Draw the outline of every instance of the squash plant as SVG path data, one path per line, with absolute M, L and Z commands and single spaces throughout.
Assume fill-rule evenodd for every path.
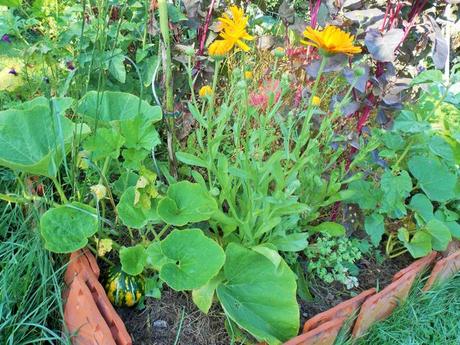
M 356 203 L 366 212 L 365 229 L 376 246 L 381 240 L 383 235 L 387 233 L 387 254 L 393 257 L 408 251 L 413 257 L 421 257 L 433 250 L 444 250 L 452 238 L 460 239 L 460 233 L 458 201 L 460 197 L 459 170 L 458 165 L 460 161 L 460 104 L 457 91 L 459 86 L 460 75 L 453 73 L 449 83 L 444 82 L 442 72 L 435 70 L 429 70 L 419 74 L 412 82 L 413 86 L 422 85 L 423 89 L 418 99 L 414 104 L 408 105 L 396 116 L 391 130 L 376 131 L 375 136 L 380 137 L 379 158 L 378 163 L 385 167 L 378 183 L 368 180 L 356 181 L 350 184 L 349 189 L 352 193 L 348 200 Z M 385 219 L 402 220 L 402 225 L 396 233 L 387 232 L 385 228 Z

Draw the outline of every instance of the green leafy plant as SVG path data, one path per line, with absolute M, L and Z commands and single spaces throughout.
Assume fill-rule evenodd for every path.
M 460 198 L 460 193 L 458 162 L 460 157 L 459 124 L 460 104 L 450 90 L 458 81 L 459 75 L 453 72 L 450 83 L 444 83 L 441 71 L 429 70 L 422 73 L 412 80 L 412 85 L 425 85 L 425 90 L 421 91 L 418 101 L 405 107 L 394 120 L 393 128 L 388 131 L 383 130 L 375 133 L 381 140 L 379 155 L 388 163 L 378 182 L 370 181 L 355 181 L 348 186 L 352 194 L 348 198 L 350 202 L 355 202 L 368 213 L 365 220 L 365 230 L 369 235 L 373 244 L 377 245 L 381 241 L 383 234 L 387 233 L 387 253 L 391 256 L 397 256 L 408 250 L 413 257 L 421 257 L 433 250 L 444 250 L 452 238 L 460 238 L 459 214 L 455 206 Z M 403 220 L 403 224 L 396 233 L 385 231 L 385 219 Z M 398 238 L 403 247 L 394 242 Z
M 354 263 L 362 257 L 362 253 L 356 240 L 351 240 L 345 237 L 341 237 L 335 238 L 325 234 L 316 239 L 315 243 L 309 246 L 305 251 L 306 257 L 308 258 L 307 269 L 314 274 L 327 283 L 331 283 L 337 281 L 347 286 L 348 289 L 358 286 L 358 281 L 354 274 L 357 269 Z

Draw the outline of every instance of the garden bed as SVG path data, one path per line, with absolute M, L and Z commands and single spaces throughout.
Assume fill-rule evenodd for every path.
M 13 264 L 16 252 L 32 278 L 43 282 L 38 299 L 31 290 L 31 279 L 2 281 L 0 308 L 0 343 L 16 343 L 20 337 L 65 341 L 70 335 L 74 344 L 106 343 L 110 345 L 152 344 L 220 345 L 229 343 L 308 344 L 334 338 L 344 323 L 362 305 L 351 332 L 355 338 L 365 333 L 372 322 L 388 317 L 397 300 L 405 299 L 417 275 L 460 238 L 460 57 L 452 53 L 459 47 L 458 4 L 423 0 L 405 1 L 229 1 L 46 1 L 0 0 L 0 113 L 0 223 L 1 248 L 0 263 L 8 278 L 20 271 Z M 437 263 L 426 286 L 458 269 L 460 252 Z M 64 306 L 60 304 L 60 264 L 72 255 L 65 275 Z M 38 311 L 37 326 L 20 322 L 28 309 Z M 35 268 L 33 256 L 47 250 L 40 260 Z M 41 311 L 47 300 L 52 302 L 47 313 Z

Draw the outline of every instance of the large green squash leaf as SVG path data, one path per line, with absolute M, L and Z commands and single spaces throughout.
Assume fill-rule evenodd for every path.
M 381 188 L 383 192 L 383 199 L 381 207 L 383 212 L 387 212 L 393 218 L 401 218 L 407 213 L 405 203 L 405 199 L 409 196 L 412 189 L 412 181 L 407 171 L 402 170 L 399 175 L 393 175 L 391 171 L 387 170 L 382 176 L 381 181 Z
M 76 202 L 49 209 L 40 219 L 40 228 L 42 236 L 45 241 L 45 248 L 56 253 L 71 253 L 86 246 L 88 242 L 88 238 L 96 233 L 98 228 L 98 217 L 95 209 L 83 204 Z
M 432 242 L 431 244 L 432 237 L 427 232 L 423 231 L 418 231 L 414 234 L 412 238 L 410 238 L 410 235 L 407 229 L 401 227 L 398 231 L 398 238 L 404 245 L 408 250 L 411 255 L 415 258 L 419 258 L 428 255 L 432 250 Z
M 121 197 L 119 202 L 117 206 L 117 211 L 120 218 L 124 225 L 134 228 L 142 228 L 149 222 L 157 223 L 159 219 L 156 208 L 156 200 L 151 208 L 144 208 L 139 205 L 135 205 L 135 188 L 134 186 L 126 189 L 126 190 Z
M 13 169 L 33 174 L 51 177 L 55 176 L 63 158 L 63 152 L 67 152 L 75 129 L 84 134 L 89 133 L 89 128 L 85 125 L 79 126 L 63 116 L 52 114 L 48 105 L 39 104 L 25 109 L 12 109 L 0 112 L 0 161 L 0 165 Z M 63 151 L 62 144 L 65 146 Z
M 217 204 L 214 198 L 200 185 L 186 181 L 183 181 L 170 185 L 167 192 L 167 196 L 158 203 L 158 214 L 164 222 L 178 226 L 182 226 L 192 222 L 198 222 L 208 220 L 213 214 L 217 212 Z
M 120 154 L 120 149 L 126 140 L 113 128 L 99 128 L 95 134 L 91 136 L 85 141 L 84 145 L 84 149 L 91 152 L 91 160 L 95 161 L 103 159 L 110 157 L 117 160 Z
M 121 121 L 133 119 L 139 116 L 151 123 L 156 122 L 162 119 L 162 112 L 160 107 L 150 105 L 136 96 L 128 93 L 107 91 L 99 93 L 95 91 L 89 91 L 82 99 L 77 109 L 77 113 L 78 113 L 85 117 L 105 123 Z
M 122 247 L 119 252 L 120 256 L 120 261 L 122 266 L 122 270 L 126 273 L 133 276 L 138 275 L 143 272 L 146 262 L 147 255 L 145 249 L 142 244 L 138 244 L 138 245 L 130 247 Z
M 272 344 L 278 344 L 291 338 L 297 334 L 299 326 L 299 309 L 296 297 L 296 280 L 294 274 L 283 259 L 277 269 L 265 256 L 231 242 L 226 249 L 226 261 L 224 267 L 224 273 L 226 281 L 217 287 L 217 295 L 226 313 L 233 321 L 259 339 Z
M 410 171 L 418 181 L 422 189 L 432 201 L 445 202 L 455 197 L 455 189 L 458 179 L 456 175 L 450 172 L 446 166 L 442 164 L 439 160 L 431 157 L 415 156 L 409 160 L 408 165 Z
M 427 223 L 425 228 L 427 232 L 431 235 L 432 239 L 431 240 L 432 246 L 434 250 L 441 251 L 446 250 L 449 243 L 452 239 L 451 233 L 448 227 L 441 221 L 436 219 L 432 219 Z
M 225 255 L 223 250 L 215 241 L 204 235 L 200 229 L 187 229 L 183 230 L 173 230 L 161 243 L 161 247 L 156 243 L 152 244 L 147 250 L 147 265 L 156 267 L 160 272 L 160 278 L 168 284 L 173 289 L 179 291 L 196 289 L 206 284 L 219 272 L 223 265 L 225 260 Z

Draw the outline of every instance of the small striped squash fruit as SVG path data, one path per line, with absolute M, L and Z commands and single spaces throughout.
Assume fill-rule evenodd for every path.
M 120 267 L 110 269 L 105 286 L 107 295 L 112 304 L 119 307 L 131 307 L 138 303 L 144 294 L 144 279 L 141 275 L 135 276 L 130 275 L 122 271 Z

